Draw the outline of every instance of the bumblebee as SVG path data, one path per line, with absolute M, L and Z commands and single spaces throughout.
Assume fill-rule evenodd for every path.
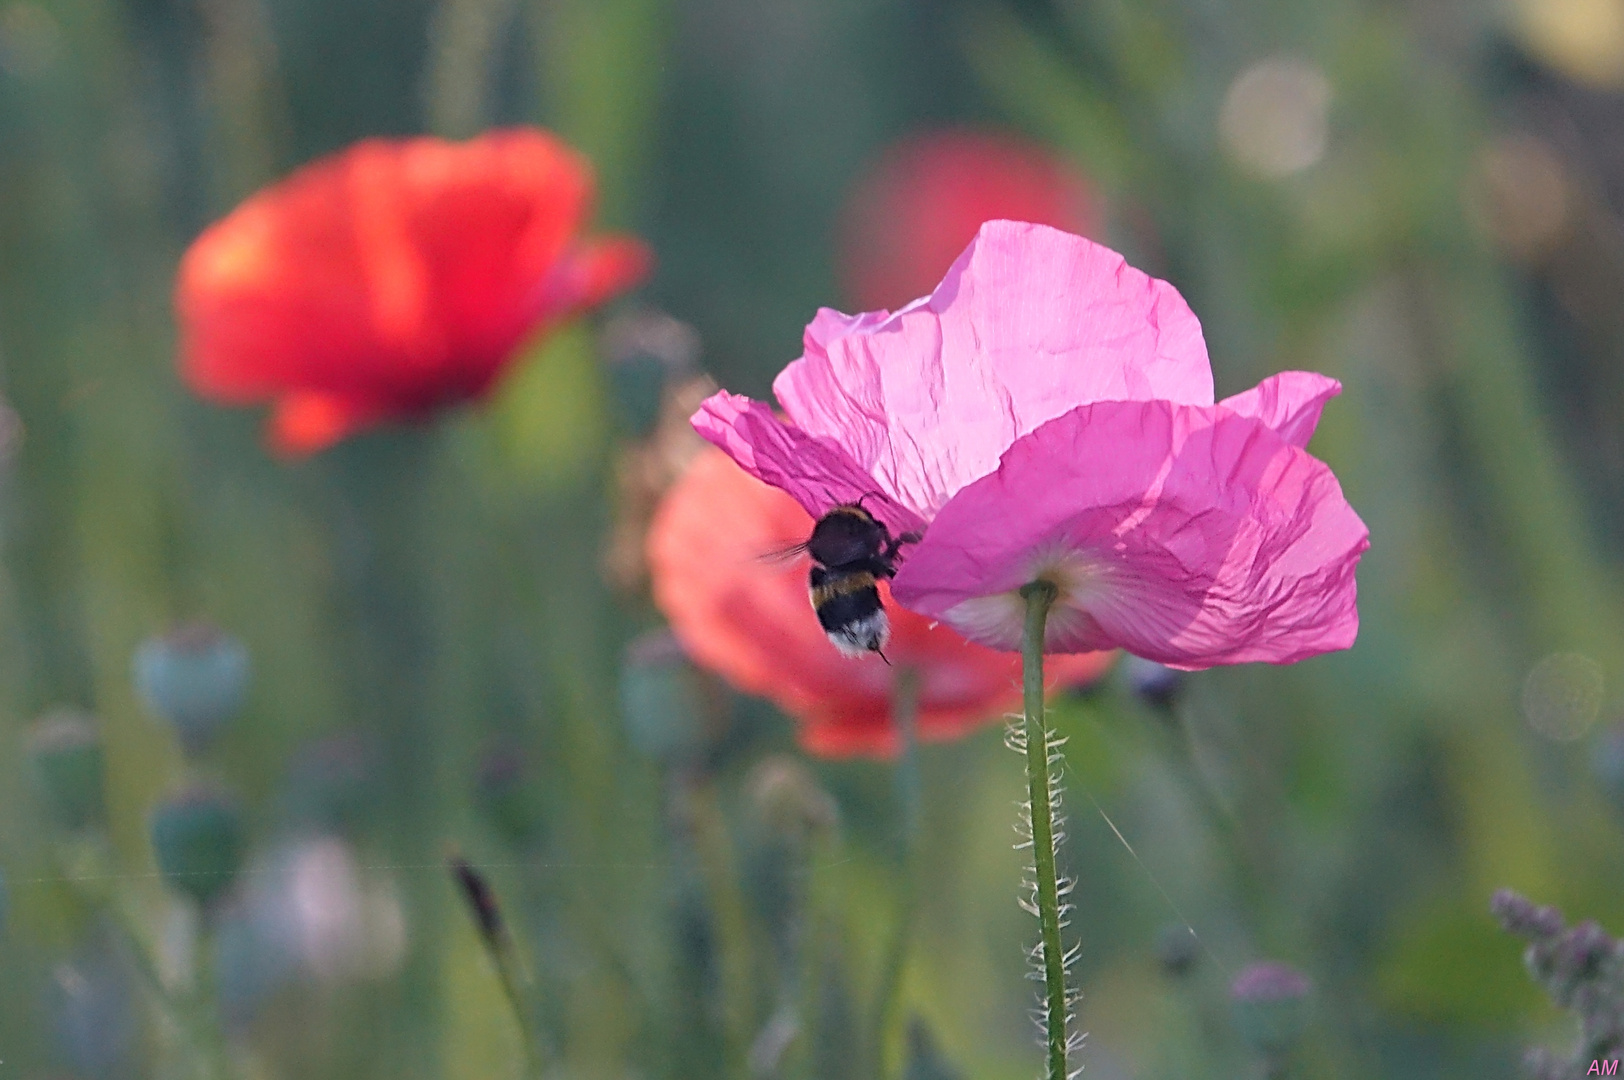
M 885 525 L 862 507 L 860 502 L 836 506 L 818 520 L 809 539 L 801 547 L 814 563 L 810 571 L 809 589 L 812 606 L 831 642 L 844 655 L 855 659 L 870 651 L 881 655 L 891 629 L 877 587 L 880 579 L 895 577 L 897 556 L 903 544 L 919 541 L 919 534 L 907 533 L 893 538 Z

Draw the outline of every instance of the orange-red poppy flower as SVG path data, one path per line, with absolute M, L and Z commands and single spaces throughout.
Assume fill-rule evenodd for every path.
M 379 421 L 423 419 L 442 407 L 483 396 L 504 371 L 527 336 L 631 286 L 648 272 L 650 254 L 635 238 L 583 238 L 594 187 L 585 158 L 546 132 L 515 128 L 456 144 L 429 137 L 365 141 L 316 162 L 254 195 L 199 237 L 181 261 L 176 290 L 182 376 L 201 396 L 227 405 L 274 401 L 269 435 L 274 448 L 291 455 L 314 452 Z
M 1009 133 L 954 129 L 913 136 L 891 146 L 853 188 L 844 211 L 839 260 L 844 288 L 857 310 L 894 309 L 930 293 L 987 220 L 1006 219 L 1048 225 L 1079 235 L 1094 236 L 1098 228 L 1096 199 L 1086 179 L 1040 143 Z
M 892 754 L 898 745 L 891 719 L 891 700 L 896 674 L 909 668 L 920 678 L 918 732 L 923 740 L 946 740 L 960 736 L 1020 705 L 1019 655 L 992 651 L 969 643 L 952 630 L 894 605 L 884 584 L 880 588 L 893 626 L 886 652 L 892 666 L 873 655 L 853 660 L 840 655 L 824 634 L 808 601 L 808 561 L 772 562 L 761 557 L 807 539 L 814 521 L 791 497 L 745 473 L 720 450 L 706 448 L 667 494 L 649 532 L 648 553 L 655 598 L 689 656 L 744 691 L 768 698 L 800 721 L 802 742 L 811 752 L 831 756 Z M 1112 653 L 1049 657 L 1046 668 L 1052 684 L 1086 682 L 1105 671 Z

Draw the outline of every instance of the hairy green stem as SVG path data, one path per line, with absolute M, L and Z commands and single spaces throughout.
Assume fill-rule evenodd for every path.
M 871 1076 L 883 1078 L 886 1040 L 896 1014 L 919 896 L 917 842 L 921 816 L 921 795 L 916 728 L 919 705 L 920 679 L 918 671 L 904 666 L 895 672 L 892 696 L 892 719 L 899 745 L 899 755 L 894 776 L 899 818 L 899 861 L 902 871 L 895 926 L 883 963 L 873 1007 L 867 1052 Z
M 1041 926 L 1041 958 L 1045 987 L 1045 1023 L 1048 1080 L 1067 1080 L 1067 1001 L 1054 830 L 1050 764 L 1050 741 L 1046 724 L 1043 662 L 1046 620 L 1058 590 L 1051 582 L 1035 581 L 1020 589 L 1026 608 L 1022 648 L 1026 765 L 1030 803 L 1031 837 L 1036 886 L 1034 898 Z

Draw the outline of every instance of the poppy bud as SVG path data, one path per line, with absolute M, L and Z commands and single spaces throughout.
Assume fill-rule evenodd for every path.
M 77 830 L 101 824 L 105 818 L 105 758 L 98 731 L 91 717 L 74 709 L 62 709 L 49 714 L 35 725 L 29 740 L 29 753 L 37 786 L 53 818 L 65 828 Z
M 248 681 L 250 664 L 247 649 L 239 640 L 204 622 L 179 626 L 168 633 L 148 640 L 137 651 L 132 662 L 134 683 L 147 708 L 174 726 L 187 755 L 195 755 L 207 750 L 225 724 L 241 707 Z
M 910 1020 L 907 1033 L 907 1062 L 904 1073 L 904 1080 L 962 1080 L 963 1073 L 942 1055 L 930 1026 L 921 1017 L 915 1017 Z
M 163 879 L 173 888 L 195 899 L 201 906 L 208 907 L 231 887 L 242 865 L 246 840 L 243 816 L 235 798 L 212 786 L 196 785 L 184 789 L 154 810 L 150 828 L 151 841 Z
M 694 753 L 705 741 L 697 673 L 676 638 L 666 629 L 643 634 L 627 646 L 620 684 L 621 708 L 630 741 L 639 751 L 659 761 Z
M 1282 1053 L 1292 1047 L 1301 1035 L 1307 1023 L 1312 985 L 1306 976 L 1287 965 L 1275 962 L 1261 962 L 1246 967 L 1232 982 L 1230 993 L 1234 1022 L 1243 1039 L 1256 1051 L 1270 1055 Z
M 1154 949 L 1156 957 L 1163 972 L 1171 978 L 1180 978 L 1190 973 L 1199 959 L 1199 942 L 1191 928 L 1183 924 L 1170 924 L 1162 927 L 1157 934 Z
M 1142 701 L 1153 708 L 1160 710 L 1170 709 L 1177 701 L 1185 680 L 1185 673 L 1156 662 L 1136 656 L 1128 656 L 1124 662 L 1123 668 L 1130 687 L 1135 695 Z

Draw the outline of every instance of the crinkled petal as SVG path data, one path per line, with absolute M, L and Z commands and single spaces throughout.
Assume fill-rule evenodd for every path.
M 993 473 L 962 490 L 937 516 L 923 542 L 911 553 L 893 585 L 900 604 L 953 625 L 972 640 L 997 648 L 1018 649 L 1021 630 L 1020 586 L 1042 575 L 1060 585 L 1063 593 L 1050 620 L 1047 649 L 1060 653 L 1116 647 L 1183 669 L 1252 661 L 1289 662 L 1352 644 L 1358 629 L 1354 572 L 1369 536 L 1327 466 L 1280 436 L 1260 419 L 1217 408 L 1154 402 L 1103 402 L 1072 411 L 1016 442 Z
M 834 506 L 864 498 L 866 507 L 896 535 L 924 530 L 923 519 L 891 498 L 831 439 L 814 437 L 778 419 L 765 404 L 723 390 L 704 401 L 692 418 L 693 426 L 703 437 L 726 452 L 745 471 L 772 486 L 788 492 L 815 519 Z
M 1325 403 L 1342 392 L 1342 384 L 1337 380 L 1313 372 L 1285 371 L 1265 379 L 1252 389 L 1219 401 L 1221 406 L 1243 416 L 1255 417 L 1293 446 L 1306 447 L 1316 428 Z
M 1090 241 L 1039 225 L 994 220 L 985 224 L 933 294 L 897 312 L 849 316 L 823 311 L 807 331 L 804 355 L 780 375 L 773 388 L 788 417 L 808 435 L 831 440 L 899 502 L 927 519 L 961 488 L 996 468 L 1000 456 L 1017 438 L 1080 404 L 1097 401 L 1162 399 L 1205 406 L 1214 402 L 1210 368 L 1198 321 L 1173 287 L 1129 267 L 1117 253 Z

